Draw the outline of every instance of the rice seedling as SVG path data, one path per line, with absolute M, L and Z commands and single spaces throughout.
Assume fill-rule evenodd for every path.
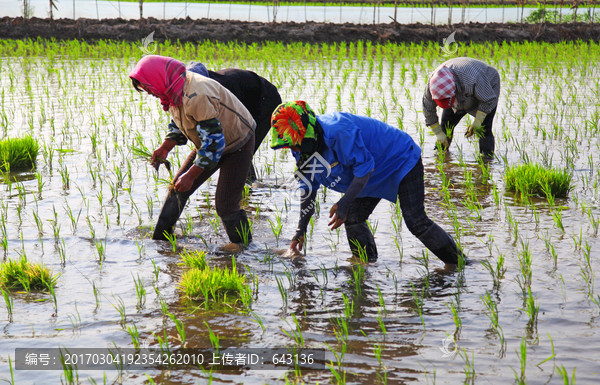
M 423 316 L 424 308 L 424 302 L 425 290 L 423 287 L 420 292 L 419 292 L 411 282 L 411 286 L 412 290 L 413 298 L 415 305 L 415 309 L 417 312 L 421 321 L 424 331 L 426 327 L 425 321 Z
M 218 236 L 220 231 L 220 219 L 216 212 L 215 211 L 213 218 L 209 219 L 209 222 L 216 236 Z
M 520 362 L 520 372 L 518 372 L 513 369 L 514 375 L 515 375 L 516 383 L 520 385 L 526 385 L 526 375 L 525 370 L 526 372 L 527 352 L 527 346 L 525 338 L 523 337 L 520 344 L 520 352 L 516 351 L 518 357 Z
M 260 315 L 253 311 L 250 311 L 251 316 L 252 314 L 251 320 L 255 322 L 260 326 L 262 331 L 266 331 L 266 327 L 264 325 L 264 319 Z
M 576 368 L 573 368 L 573 371 L 571 376 L 569 379 L 569 374 L 567 370 L 564 366 L 564 365 L 559 366 L 561 367 L 555 366 L 555 371 L 560 377 L 563 381 L 563 385 L 574 385 L 575 383 L 575 376 Z
M 171 352 L 167 334 L 167 330 L 163 330 L 163 335 L 162 337 L 156 333 L 154 332 L 152 333 L 156 339 L 159 345 L 162 354 L 168 354 Z
M 241 223 L 241 229 L 236 229 L 236 230 L 238 234 L 241 238 L 242 239 L 242 243 L 244 246 L 248 246 L 250 242 L 250 238 L 252 231 L 252 222 L 249 218 L 246 224 Z
M 489 292 L 487 290 L 485 295 L 480 297 L 486 308 L 486 312 L 488 317 L 491 321 L 492 327 L 499 339 L 501 348 L 501 354 L 504 350 L 505 345 L 505 341 L 504 334 L 502 328 L 499 323 L 499 318 L 497 306 L 497 302 L 492 299 Z
M 98 288 L 97 287 L 95 282 L 92 282 L 93 296 L 94 294 L 95 304 L 95 309 L 93 310 L 97 311 L 99 309 L 100 305 L 100 292 Z
M 144 306 L 146 299 L 146 290 L 144 286 L 144 284 L 141 278 L 138 273 L 137 278 L 133 277 L 133 273 L 132 276 L 134 281 L 136 292 L 137 302 L 137 306 L 138 310 L 142 309 Z
M 520 166 L 515 166 L 507 168 L 504 177 L 505 184 L 508 191 L 512 191 L 518 194 L 523 198 L 533 194 L 545 197 L 550 200 L 556 197 L 565 199 L 572 188 L 571 180 L 573 175 L 565 169 L 561 170 L 548 169 L 538 164 L 525 164 Z
M 77 364 L 72 363 L 68 362 L 65 358 L 65 353 L 61 348 L 60 353 L 60 361 L 62 365 L 63 369 L 62 377 L 63 377 L 66 384 L 70 385 L 74 385 L 79 384 L 79 375 L 77 367 Z M 67 349 L 64 350 L 68 353 Z
M 0 287 L 0 292 L 1 290 L 4 299 L 8 315 L 8 321 L 9 323 L 13 322 L 13 311 L 14 301 L 12 297 L 10 296 L 9 292 L 4 290 L 4 288 Z
M 0 286 L 9 290 L 42 291 L 49 290 L 57 285 L 58 276 L 54 275 L 47 267 L 40 263 L 33 263 L 28 261 L 24 256 L 17 260 L 9 259 L 0 266 Z
M 183 322 L 184 321 L 179 320 L 174 314 L 170 313 L 169 312 L 168 316 L 172 319 L 175 324 L 181 344 L 180 348 L 185 348 L 186 344 L 186 339 L 185 326 Z
M 120 324 L 123 328 L 126 324 L 126 310 L 125 305 L 123 299 L 119 296 L 117 297 L 113 297 L 115 298 L 117 303 L 115 304 L 111 302 L 111 305 L 116 309 L 120 316 Z
M 214 333 L 207 322 L 205 320 L 204 323 L 208 329 L 210 342 L 213 349 L 213 354 L 217 354 L 217 356 L 220 352 L 220 345 L 219 336 Z
M 507 269 L 504 265 L 504 261 L 505 259 L 504 255 L 500 253 L 497 259 L 495 268 L 490 262 L 491 261 L 485 260 L 481 261 L 481 263 L 490 273 L 492 277 L 493 281 L 493 286 L 495 290 L 498 290 L 500 286 L 500 282 L 502 278 L 504 278 Z
M 235 257 L 232 257 L 232 268 L 211 268 L 209 265 L 202 269 L 194 268 L 187 270 L 180 279 L 179 287 L 188 299 L 204 301 L 206 306 L 210 300 L 219 303 L 235 303 L 239 301 L 244 304 L 251 302 L 252 295 L 251 290 L 246 283 L 246 277 L 237 271 Z
M 539 310 L 539 306 L 531 292 L 531 288 L 528 288 L 528 294 L 526 300 L 526 311 L 529 317 L 528 324 L 527 326 L 532 334 L 537 329 L 537 325 Z
M 331 319 L 335 336 L 338 342 L 342 347 L 342 351 L 345 352 L 349 339 L 350 331 L 348 323 L 352 318 L 354 313 L 354 302 L 350 299 L 344 294 L 342 294 L 342 298 L 344 303 L 344 308 L 342 314 L 332 317 Z
M 10 355 L 8 355 L 8 363 L 10 375 L 10 381 L 4 380 L 6 381 L 11 385 L 15 385 L 14 372 Z
M 164 234 L 165 237 L 171 245 L 172 249 L 173 252 L 177 252 L 177 238 L 174 232 L 172 235 L 165 231 Z
M 561 230 L 564 234 L 565 231 L 563 222 L 562 217 L 562 208 L 558 207 L 556 207 L 552 212 L 552 216 L 555 224 L 557 228 Z
M 520 286 L 523 298 L 527 297 L 528 290 L 531 286 L 532 280 L 532 255 L 528 243 L 522 243 L 522 251 L 518 256 L 521 273 L 521 275 L 517 277 L 517 282 Z
M 452 318 L 455 325 L 456 330 L 455 328 L 454 339 L 456 340 L 460 334 L 460 331 L 462 327 L 462 321 L 459 314 L 460 308 L 458 303 L 451 299 L 450 303 L 445 302 L 446 307 L 450 310 L 452 314 Z
M 102 268 L 104 260 L 106 259 L 106 250 L 105 252 L 106 244 L 106 238 L 104 241 L 98 240 L 100 241 L 94 241 L 95 249 L 97 256 L 97 261 L 100 266 L 100 268 Z
M 8 172 L 14 172 L 34 168 L 35 163 L 39 150 L 39 145 L 37 141 L 30 136 L 28 136 L 21 138 L 10 138 L 0 141 L 0 170 Z
M 465 374 L 465 379 L 463 383 L 468 384 L 475 385 L 475 377 L 476 373 L 474 363 L 474 351 L 471 352 L 471 359 L 465 349 L 463 348 L 461 352 L 459 349 L 459 355 L 464 359 L 465 366 L 463 370 Z
M 127 325 L 127 331 L 131 337 L 133 346 L 136 350 L 140 349 L 141 345 L 140 339 L 139 332 L 135 323 L 133 323 Z
M 296 314 L 292 314 L 292 319 L 295 326 L 290 330 L 281 329 L 283 333 L 292 339 L 295 343 L 294 348 L 296 352 L 298 349 L 303 348 L 305 345 L 304 337 L 303 337 L 301 328 L 298 320 Z
M 179 264 L 186 266 L 190 268 L 199 269 L 201 270 L 207 268 L 206 256 L 206 252 L 202 250 L 184 250 L 180 255 L 182 262 Z M 155 273 L 156 277 L 157 279 L 157 273 Z
M 282 298 L 284 308 L 287 308 L 288 292 L 287 288 L 284 286 L 283 282 L 283 278 L 279 278 L 279 276 L 275 277 L 280 294 Z
M 279 238 L 281 234 L 282 228 L 283 230 L 283 225 L 281 221 L 281 217 L 279 212 L 277 212 L 275 219 L 276 219 L 276 223 L 274 223 L 270 218 L 269 221 L 270 225 L 274 236 L 275 236 L 276 240 L 276 244 L 278 247 Z

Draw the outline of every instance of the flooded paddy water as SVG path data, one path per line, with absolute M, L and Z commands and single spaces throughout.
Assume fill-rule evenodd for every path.
M 364 267 L 351 260 L 344 230 L 328 231 L 328 211 L 341 195 L 321 189 L 318 214 L 309 228 L 306 256 L 292 261 L 275 253 L 289 244 L 300 212 L 290 179 L 295 166 L 289 151 L 271 151 L 265 141 L 253 159 L 263 186 L 251 188 L 244 206 L 252 221 L 254 242 L 235 257 L 238 269 L 247 275 L 254 299 L 248 307 L 209 306 L 186 299 L 177 287 L 184 270 L 179 253 L 183 250 L 208 250 L 207 259 L 211 266 L 230 266 L 232 256 L 218 251 L 227 238 L 214 210 L 215 177 L 193 195 L 178 225 L 176 251 L 170 243 L 151 240 L 148 234 L 160 210 L 169 175 L 163 167 L 158 172 L 131 151 L 142 144 L 153 150 L 162 140 L 169 120 L 156 99 L 134 92 L 127 75 L 141 54 L 135 45 L 93 46 L 39 42 L 24 46 L 4 41 L 0 60 L 1 128 L 3 138 L 31 134 L 42 145 L 34 171 L 5 175 L 0 183 L 3 261 L 26 256 L 29 261 L 42 262 L 59 276 L 54 294 L 11 292 L 12 306 L 0 305 L 0 379 L 16 383 L 68 383 L 71 375 L 83 383 L 255 384 L 287 382 L 368 384 L 387 383 L 500 383 L 563 384 L 563 375 L 589 385 L 597 380 L 600 300 L 594 280 L 600 267 L 597 257 L 600 214 L 598 44 L 460 46 L 458 54 L 480 58 L 499 68 L 502 81 L 501 98 L 495 120 L 496 158 L 486 167 L 478 161 L 476 144 L 462 137 L 467 123 L 458 124 L 450 153 L 441 162 L 433 149 L 435 138 L 423 124 L 421 101 L 427 74 L 444 60 L 437 47 L 408 45 L 278 46 L 161 46 L 158 51 L 185 61 L 200 60 L 210 69 L 235 67 L 253 70 L 278 86 L 284 100 L 305 99 L 318 113 L 341 110 L 378 118 L 407 131 L 423 149 L 427 213 L 459 241 L 471 263 L 462 270 L 447 269 L 405 228 L 394 204 L 382 201 L 370 218 L 379 251 L 379 260 Z M 217 335 L 220 348 L 285 348 L 299 345 L 324 351 L 328 366 L 318 370 L 259 370 L 253 367 L 222 371 L 183 368 L 135 370 L 15 370 L 15 348 L 135 348 L 134 339 L 143 347 L 211 349 L 215 340 Z M 507 167 L 530 161 L 573 172 L 570 196 L 550 204 L 544 197 L 533 197 L 525 201 L 505 191 L 503 176 Z M 180 164 L 190 150 L 185 146 L 170 155 L 173 165 Z M 278 239 L 271 228 L 279 219 L 283 225 Z M 493 273 L 502 258 L 505 275 Z

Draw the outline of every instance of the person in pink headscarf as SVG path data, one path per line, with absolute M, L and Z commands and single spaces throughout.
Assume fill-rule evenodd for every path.
M 250 227 L 245 211 L 239 208 L 246 178 L 250 169 L 254 146 L 256 124 L 251 114 L 231 92 L 214 80 L 186 70 L 184 63 L 172 58 L 155 55 L 143 56 L 129 75 L 134 88 L 159 98 L 163 109 L 168 111 L 181 134 L 176 137 L 167 136 L 159 148 L 155 150 L 152 156 L 153 163 L 166 158 L 175 145 L 183 145 L 189 140 L 195 145 L 196 153 L 191 155 L 196 160 L 184 163 L 175 176 L 155 227 L 153 239 L 165 240 L 172 233 L 174 224 L 180 216 L 190 195 L 219 168 L 220 172 L 215 197 L 215 205 L 217 213 L 221 218 L 230 241 L 234 243 L 247 242 L 251 240 Z
M 436 136 L 436 147 L 446 150 L 452 141 L 454 128 L 464 116 L 468 113 L 475 118 L 469 126 L 465 136 L 470 137 L 475 134 L 478 138 L 480 151 L 486 158 L 492 158 L 495 147 L 495 141 L 492 130 L 492 125 L 496 110 L 500 93 L 500 77 L 497 70 L 483 62 L 472 58 L 460 57 L 451 59 L 441 64 L 432 74 L 428 82 L 423 98 L 423 112 L 425 116 L 425 122 Z M 438 119 L 436 107 L 443 109 L 441 123 Z

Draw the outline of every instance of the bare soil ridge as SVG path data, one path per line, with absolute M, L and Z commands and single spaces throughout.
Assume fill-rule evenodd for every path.
M 4 17 L 0 19 L 0 39 L 53 38 L 60 40 L 77 39 L 91 41 L 103 39 L 108 40 L 140 41 L 152 32 L 156 41 L 170 40 L 184 42 L 198 42 L 206 40 L 258 43 L 265 41 L 327 43 L 362 40 L 382 43 L 389 42 L 409 42 L 418 43 L 431 41 L 440 42 L 452 32 L 456 31 L 455 40 L 462 42 L 516 42 L 533 41 L 554 42 L 582 40 L 600 42 L 600 24 L 577 23 L 559 24 L 479 23 L 457 24 L 451 26 L 416 24 L 379 24 L 371 25 L 320 23 L 311 22 L 303 23 L 288 22 L 280 23 L 270 23 L 197 19 L 182 19 L 162 20 L 151 18 L 140 20 L 108 19 L 97 20 L 93 19 L 66 19 L 54 20 L 35 18 L 28 19 Z

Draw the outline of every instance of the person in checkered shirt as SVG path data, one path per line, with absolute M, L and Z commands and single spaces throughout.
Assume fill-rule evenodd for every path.
M 426 125 L 431 129 L 436 136 L 436 147 L 447 150 L 452 140 L 454 129 L 461 119 L 468 113 L 474 117 L 473 122 L 469 125 L 465 134 L 467 138 L 476 135 L 479 139 L 480 152 L 488 159 L 494 156 L 495 141 L 492 129 L 492 124 L 496 110 L 500 93 L 500 76 L 496 69 L 479 60 L 465 57 L 449 59 L 434 70 L 428 82 L 423 98 L 423 110 Z M 443 110 L 440 123 L 436 107 L 440 106 Z

